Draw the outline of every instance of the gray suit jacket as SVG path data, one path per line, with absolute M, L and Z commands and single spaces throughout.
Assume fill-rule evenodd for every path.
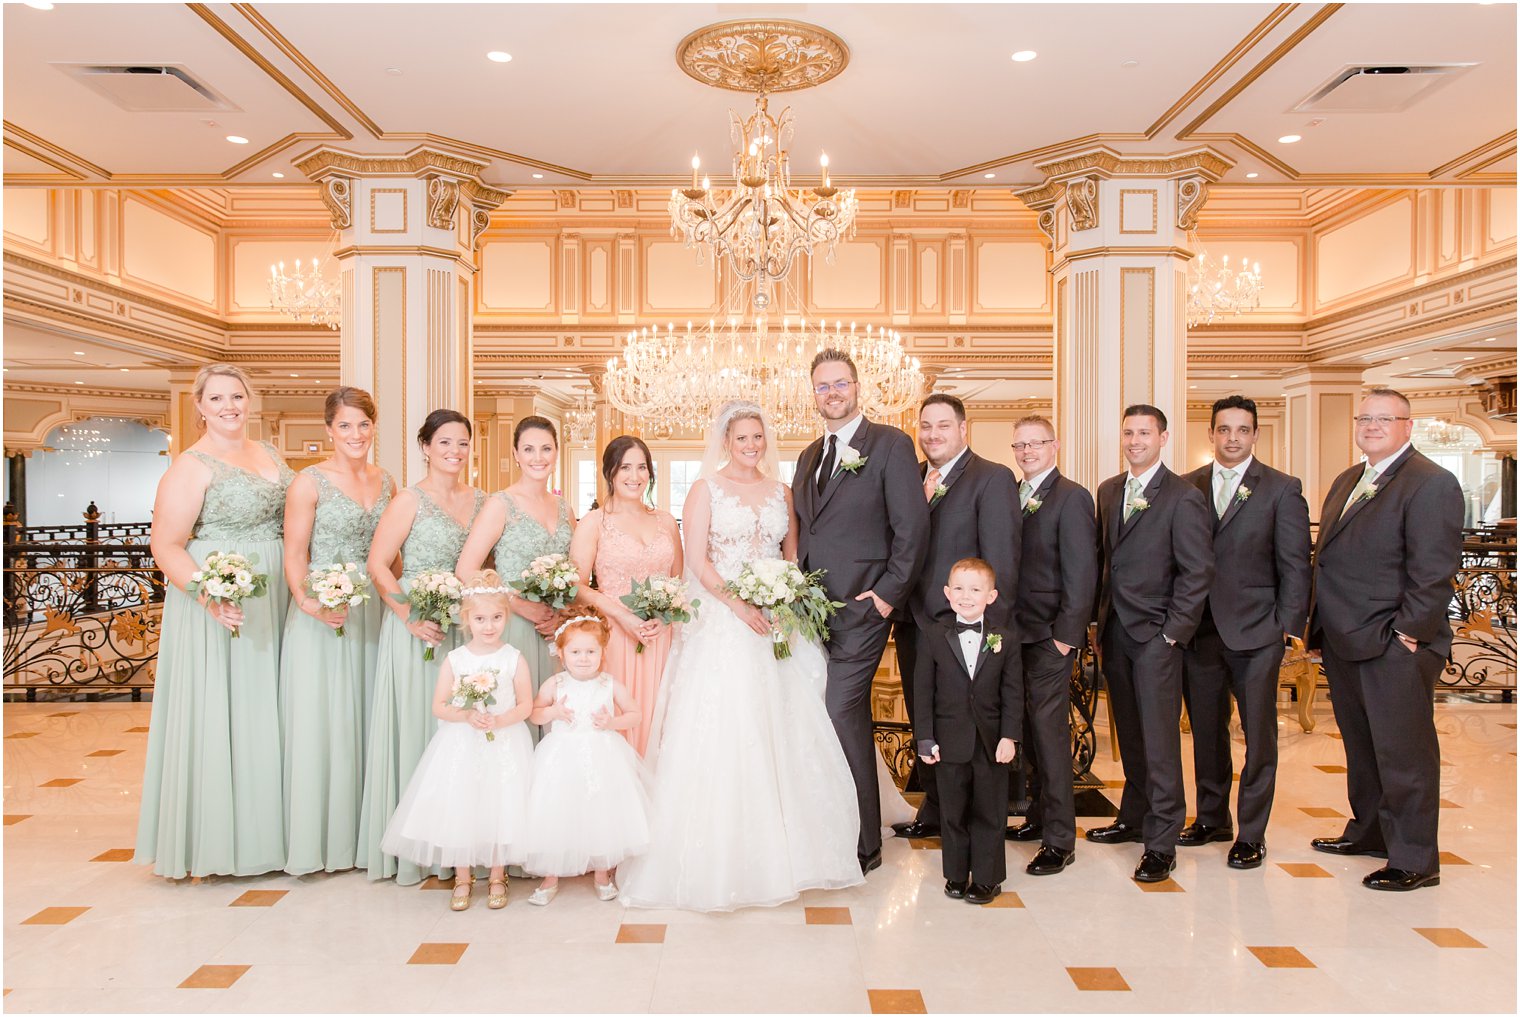
M 951 565 L 963 558 L 976 555 L 993 566 L 999 598 L 987 608 L 988 621 L 1001 627 L 1013 627 L 1012 612 L 1018 584 L 1021 522 L 1018 510 L 1017 484 L 1011 469 L 978 456 L 968 448 L 941 483 L 948 492 L 929 506 L 930 523 L 925 560 L 908 600 L 914 621 L 921 630 L 933 622 L 949 622 L 955 616 L 943 593 Z M 920 487 L 928 464 L 918 463 Z
M 1036 512 L 1022 514 L 1022 547 L 1016 618 L 1021 639 L 1028 644 L 1052 638 L 1076 647 L 1084 646 L 1098 583 L 1098 553 L 1093 499 L 1086 489 L 1054 469 L 1031 495 L 1041 502 Z
M 1301 637 L 1307 617 L 1309 585 L 1309 516 L 1300 481 L 1253 458 L 1222 518 L 1215 512 L 1212 462 L 1183 478 L 1196 486 L 1210 507 L 1216 570 L 1205 613 L 1227 648 L 1241 653 L 1281 642 L 1285 632 Z M 1243 499 L 1240 494 L 1244 489 L 1251 493 Z
M 1341 510 L 1365 470 L 1360 463 L 1343 472 L 1332 485 L 1323 506 L 1313 572 L 1314 584 L 1309 630 L 1309 646 L 1328 646 L 1337 656 L 1353 661 L 1374 659 L 1383 653 L 1399 631 L 1445 656 L 1450 652 L 1452 632 L 1447 612 L 1453 595 L 1452 580 L 1460 566 L 1465 502 L 1455 476 L 1412 448 L 1386 467 L 1376 482 L 1376 493 Z

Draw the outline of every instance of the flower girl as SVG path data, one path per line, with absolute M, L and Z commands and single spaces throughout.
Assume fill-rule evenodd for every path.
M 525 824 L 532 763 L 532 744 L 525 721 L 532 708 L 530 671 L 519 651 L 502 641 L 509 613 L 507 589 L 493 570 L 477 573 L 462 595 L 462 618 L 471 638 L 468 643 L 449 652 L 441 666 L 431 709 L 440 722 L 385 832 L 381 847 L 386 853 L 411 860 L 424 868 L 455 867 L 456 877 L 450 908 L 458 912 L 469 908 L 474 866 L 490 867 L 488 906 L 494 910 L 507 905 L 506 864 L 523 861 Z
M 553 636 L 564 670 L 542 683 L 531 718 L 535 723 L 549 725 L 534 754 L 535 777 L 528 803 L 528 838 L 524 870 L 545 877 L 528 902 L 545 906 L 557 895 L 559 878 L 592 872 L 598 897 L 605 902 L 616 898 L 618 891 L 609 870 L 646 849 L 649 840 L 647 791 L 641 762 L 628 742 L 617 733 L 639 724 L 640 713 L 625 685 L 600 669 L 611 630 L 606 620 L 588 609 L 574 609 Z

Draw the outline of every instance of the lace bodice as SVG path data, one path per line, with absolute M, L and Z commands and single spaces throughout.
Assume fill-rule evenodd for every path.
M 672 575 L 676 549 L 666 527 L 660 526 L 652 542 L 646 544 L 615 526 L 604 508 L 601 512 L 601 532 L 594 563 L 598 591 L 619 598 L 628 594 L 634 581 L 641 581 L 652 575 Z
M 558 504 L 556 526 L 552 531 L 546 530 L 538 519 L 523 510 L 509 494 L 502 490 L 491 496 L 505 502 L 507 515 L 502 533 L 495 546 L 495 568 L 505 581 L 516 580 L 535 558 L 554 553 L 567 554 L 572 536 L 568 507 L 563 499 L 556 499 Z
M 711 495 L 711 519 L 707 542 L 707 559 L 726 582 L 736 579 L 746 563 L 759 559 L 781 557 L 781 544 L 788 531 L 790 520 L 781 483 L 774 484 L 769 495 L 758 505 L 748 505 L 737 495 L 728 491 L 716 478 L 708 477 L 706 481 Z
M 551 722 L 550 732 L 571 731 L 594 731 L 593 715 L 603 708 L 612 716 L 615 712 L 611 677 L 604 672 L 591 679 L 579 680 L 564 672 L 558 672 L 552 680 L 556 683 L 555 702 L 567 704 L 575 716 L 571 723 L 558 718 Z
M 374 505 L 367 511 L 340 488 L 320 469 L 313 464 L 300 472 L 313 476 L 318 486 L 318 497 L 309 550 L 309 562 L 313 568 L 352 562 L 363 568 L 367 558 L 371 541 L 380 516 L 390 501 L 394 491 L 393 481 L 388 474 L 383 476 L 382 490 Z
M 463 527 L 422 488 L 414 487 L 419 499 L 418 509 L 410 530 L 402 546 L 403 578 L 410 578 L 425 570 L 454 571 L 468 533 L 469 525 L 479 511 L 485 497 L 483 492 L 476 489 L 470 519 Z
M 283 532 L 283 518 L 286 489 L 295 475 L 272 445 L 260 442 L 279 469 L 279 481 L 270 481 L 260 474 L 225 462 L 217 458 L 193 449 L 186 451 L 212 469 L 212 479 L 205 492 L 201 509 L 192 534 L 192 540 L 258 540 L 281 539 Z

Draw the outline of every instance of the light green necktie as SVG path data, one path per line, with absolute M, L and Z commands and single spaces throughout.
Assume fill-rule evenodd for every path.
M 1126 486 L 1126 492 L 1122 521 L 1127 523 L 1134 513 L 1133 502 L 1141 497 L 1142 490 L 1139 477 L 1130 477 Z
M 1369 462 L 1365 467 L 1363 475 L 1348 497 L 1346 502 L 1342 509 L 1342 517 L 1348 509 L 1353 504 L 1367 492 L 1375 487 L 1375 480 L 1377 476 L 1377 472 Z
M 1217 475 L 1219 483 L 1215 501 L 1216 515 L 1221 518 L 1226 513 L 1229 503 L 1229 498 L 1232 483 L 1237 475 L 1235 470 L 1226 468 L 1218 471 Z
M 1021 510 L 1027 507 L 1028 502 L 1033 492 L 1033 488 L 1028 481 L 1020 482 L 1019 492 L 1020 504 Z

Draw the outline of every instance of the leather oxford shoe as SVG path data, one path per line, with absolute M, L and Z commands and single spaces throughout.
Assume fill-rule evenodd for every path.
M 1056 874 L 1062 871 L 1074 860 L 1075 852 L 1046 845 L 1041 847 L 1039 851 L 1026 867 L 1026 872 L 1031 875 L 1038 876 Z
M 966 895 L 969 881 L 961 881 L 947 880 L 944 887 L 944 892 L 947 897 L 957 900 L 963 899 Z
M 877 850 L 868 855 L 858 856 L 860 867 L 863 875 L 867 874 L 882 865 L 882 853 L 880 849 Z
M 937 836 L 940 834 L 940 829 L 937 825 L 925 823 L 916 819 L 907 823 L 893 824 L 892 828 L 898 836 L 911 839 L 919 839 Z
M 1183 828 L 1178 837 L 1177 843 L 1182 846 L 1200 846 L 1212 842 L 1217 842 L 1229 841 L 1233 839 L 1233 830 L 1227 826 L 1213 826 L 1196 822 Z
M 1143 835 L 1141 830 L 1130 826 L 1119 820 L 1108 826 L 1087 830 L 1085 836 L 1088 841 L 1103 844 L 1110 844 L 1143 841 Z
M 1422 873 L 1390 867 L 1384 867 L 1363 878 L 1363 885 L 1376 890 L 1395 891 L 1408 891 L 1428 886 L 1437 886 L 1440 882 L 1439 873 Z
M 1265 855 L 1265 847 L 1263 843 L 1255 842 L 1236 841 L 1232 846 L 1227 857 L 1227 863 L 1229 867 L 1237 869 L 1253 869 L 1262 865 Z
M 1148 883 L 1164 881 L 1175 868 L 1175 854 L 1152 851 L 1145 851 L 1133 877 L 1135 881 Z
M 1343 837 L 1327 837 L 1311 839 L 1311 847 L 1318 851 L 1341 855 L 1368 855 L 1383 858 L 1387 858 L 1386 849 L 1376 848 L 1371 849 L 1359 847 L 1353 842 Z
M 1001 894 L 1001 886 L 996 884 L 973 883 L 968 884 L 964 898 L 967 903 L 975 905 L 983 905 L 989 903 Z
M 1042 824 L 1025 822 L 1017 827 L 1011 827 L 1006 830 L 1005 836 L 1007 840 L 1022 842 L 1033 842 L 1041 839 L 1043 832 Z

